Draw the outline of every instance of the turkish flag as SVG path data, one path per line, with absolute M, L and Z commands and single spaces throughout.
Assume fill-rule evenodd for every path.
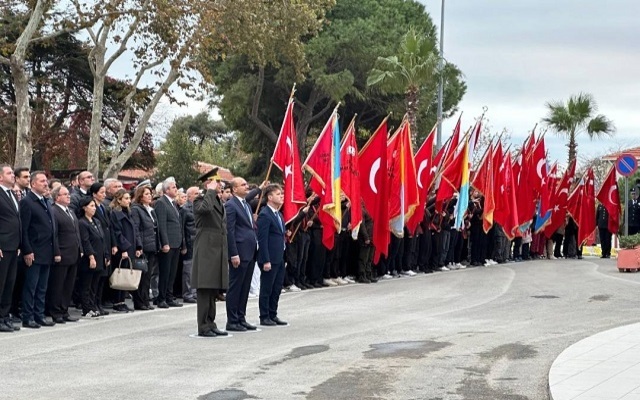
M 618 232 L 620 221 L 621 209 L 618 184 L 617 183 L 615 167 L 612 166 L 596 197 L 607 211 L 609 215 L 608 226 L 609 231 L 614 234 Z
M 550 203 L 552 212 L 549 224 L 544 228 L 545 237 L 550 238 L 560 226 L 564 223 L 569 199 L 569 193 L 571 185 L 574 179 L 575 171 L 575 159 L 564 174 L 559 184 L 552 193 Z
M 517 179 L 519 204 L 517 217 L 519 225 L 524 225 L 531 222 L 536 210 L 536 198 L 534 186 L 531 182 L 532 176 L 536 174 L 535 169 L 536 165 L 532 165 L 533 163 L 535 148 L 535 138 L 533 132 L 523 145 L 521 153 L 522 155 L 522 164 L 519 176 Z
M 578 238 L 577 242 L 579 246 L 585 243 L 591 234 L 595 231 L 596 227 L 595 215 L 596 211 L 595 202 L 595 197 L 594 174 L 591 168 L 587 172 L 582 197 L 580 200 L 580 207 L 579 220 L 575 221 L 579 224 L 578 233 Z
M 419 204 L 414 213 L 406 224 L 411 234 L 414 234 L 417 227 L 424 217 L 425 207 L 430 190 L 433 178 L 435 176 L 436 168 L 433 164 L 433 149 L 436 127 L 434 127 L 422 145 L 416 153 L 414 160 L 417 170 L 416 175 L 419 198 Z
M 295 218 L 299 210 L 306 202 L 303 177 L 300 163 L 297 140 L 297 137 L 293 120 L 293 99 L 290 99 L 287 108 L 279 136 L 271 159 L 272 163 L 282 171 L 284 175 L 284 203 L 282 207 L 282 211 L 286 224 Z
M 341 188 L 350 203 L 352 238 L 356 241 L 358 234 L 359 228 L 362 221 L 361 192 L 360 173 L 358 155 L 358 149 L 355 134 L 354 122 L 352 121 L 347 130 L 343 141 L 340 148 L 341 172 Z
M 388 247 L 390 239 L 389 232 L 388 201 L 389 194 L 387 168 L 387 119 L 385 119 L 371 137 L 359 153 L 359 166 L 362 171 L 366 171 L 366 175 L 360 180 L 362 200 L 374 223 L 373 234 L 373 244 L 375 248 L 374 257 L 374 263 L 377 263 L 381 254 L 388 255 Z
M 512 241 L 515 236 L 515 232 L 518 227 L 517 211 L 518 209 L 516 200 L 515 185 L 514 181 L 510 154 L 506 153 L 501 161 L 499 165 L 495 189 L 496 189 L 496 197 L 495 204 L 494 221 L 501 225 L 508 239 Z

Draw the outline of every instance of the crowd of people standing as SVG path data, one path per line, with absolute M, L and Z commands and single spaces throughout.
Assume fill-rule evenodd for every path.
M 221 181 L 214 170 L 200 177 L 204 185 L 180 189 L 172 178 L 166 178 L 154 189 L 147 180 L 128 192 L 116 178 L 98 182 L 90 171 L 82 171 L 64 184 L 39 171 L 0 165 L 0 332 L 14 332 L 22 327 L 35 329 L 78 321 L 68 310 L 76 306 L 84 318 L 99 318 L 113 312 L 123 313 L 181 306 L 185 303 L 197 303 L 198 332 L 199 336 L 217 336 L 258 329 L 248 321 L 247 305 L 256 268 L 260 271 L 259 318 L 261 326 L 287 325 L 278 315 L 279 296 L 282 291 L 297 291 L 355 283 L 370 284 L 382 279 L 541 258 L 581 258 L 581 246 L 576 242 L 577 226 L 572 217 L 550 237 L 526 229 L 510 240 L 497 223 L 485 233 L 482 220 L 482 197 L 476 192 L 472 193 L 463 229 L 454 229 L 456 198 L 437 213 L 434 200 L 427 201 L 425 216 L 414 232 L 405 231 L 402 239 L 392 234 L 387 254 L 373 264 L 373 222 L 363 204 L 352 204 L 343 196 L 341 230 L 334 234 L 334 247 L 328 250 L 323 244 L 323 227 L 318 218 L 319 199 L 309 191 L 307 203 L 293 220 L 286 223 L 279 210 L 284 200 L 281 186 L 268 183 L 250 186 L 243 178 L 237 177 L 228 182 Z M 110 289 L 109 277 L 115 267 L 133 267 L 139 259 L 145 260 L 138 289 L 131 292 Z M 597 210 L 597 224 L 604 257 L 610 256 L 611 234 L 607 229 L 607 211 L 600 205 Z M 628 209 L 630 233 L 640 231 L 640 205 L 634 190 Z M 226 330 L 219 329 L 215 321 L 216 301 L 226 300 Z M 363 221 L 354 240 L 350 217 L 351 207 L 362 207 Z M 126 303 L 130 297 L 133 309 Z

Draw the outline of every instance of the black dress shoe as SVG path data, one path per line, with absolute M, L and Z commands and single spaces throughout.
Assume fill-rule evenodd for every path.
M 35 322 L 41 326 L 50 327 L 54 326 L 57 323 L 53 321 L 41 320 L 36 320 Z
M 198 336 L 203 337 L 215 337 L 218 335 L 211 330 L 208 331 L 199 333 L 198 332 Z
M 157 308 L 162 309 L 167 309 L 169 308 L 169 304 L 168 306 L 167 302 L 162 301 L 157 304 Z
M 226 301 L 226 295 L 221 293 L 220 293 L 216 296 L 216 300 L 219 301 L 223 302 Z
M 145 306 L 147 310 L 156 310 L 154 309 L 156 308 L 151 305 L 147 305 Z
M 124 304 L 117 304 L 113 306 L 113 310 L 116 311 L 121 312 L 128 313 L 129 311 L 128 307 Z
M 14 332 L 13 326 L 11 326 L 2 322 L 0 322 L 0 332 Z
M 256 326 L 252 325 L 245 321 L 240 322 L 240 326 L 241 325 L 248 330 L 256 330 L 257 328 Z
M 314 285 L 307 283 L 305 283 L 305 287 L 308 289 L 314 289 L 315 287 Z
M 226 325 L 226 329 L 227 331 L 238 332 L 246 332 L 247 330 L 247 328 L 242 325 L 238 324 L 228 324 Z
M 66 322 L 63 317 L 54 317 L 53 320 L 55 323 L 60 324 L 65 324 Z
M 315 288 L 321 288 L 326 287 L 323 284 L 319 283 L 314 283 L 313 286 Z
M 78 318 L 72 317 L 67 315 L 63 317 L 64 321 L 69 322 L 78 322 Z
M 211 330 L 211 331 L 218 336 L 227 336 L 228 334 L 227 332 L 219 330 L 220 329 L 215 328 Z
M 169 301 L 165 303 L 170 307 L 180 307 L 184 306 L 182 304 L 175 301 Z
M 276 322 L 272 321 L 273 320 L 266 318 L 268 319 L 261 320 L 260 325 L 265 326 L 275 326 L 277 325 Z
M 22 325 L 23 327 L 28 328 L 35 329 L 39 329 L 40 327 L 40 325 L 34 321 L 30 321 L 26 322 L 23 322 Z
M 282 320 L 277 317 L 270 319 L 277 325 L 282 325 L 280 326 L 288 325 L 288 323 L 287 322 Z
M 198 302 L 197 301 L 196 299 L 189 298 L 185 298 L 187 299 L 183 299 L 183 303 L 189 303 L 193 304 Z

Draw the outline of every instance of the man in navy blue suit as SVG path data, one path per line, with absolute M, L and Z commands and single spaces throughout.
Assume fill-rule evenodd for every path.
M 277 313 L 279 297 L 282 290 L 285 273 L 284 256 L 286 233 L 284 219 L 279 210 L 284 201 L 284 195 L 281 186 L 276 184 L 270 184 L 264 190 L 264 195 L 267 199 L 267 205 L 261 210 L 257 220 L 258 230 L 258 263 L 261 270 L 261 282 L 259 300 L 260 324 L 264 326 L 287 325 L 285 321 L 278 318 Z
M 248 202 L 261 192 L 260 187 L 250 191 L 247 183 L 242 177 L 235 177 L 230 183 L 232 195 L 224 204 L 227 217 L 227 236 L 229 260 L 229 285 L 226 297 L 227 321 L 226 330 L 240 332 L 257 329 L 246 321 L 246 310 L 253 272 L 255 265 L 257 246 L 257 233 L 252 210 Z
M 32 328 L 38 328 L 42 326 L 54 326 L 55 322 L 45 320 L 45 294 L 46 296 L 50 268 L 53 263 L 62 261 L 60 256 L 54 256 L 54 249 L 58 247 L 57 243 L 56 224 L 54 213 L 45 196 L 48 192 L 48 181 L 44 172 L 36 171 L 31 174 L 31 190 L 20 203 L 20 215 L 22 226 L 22 238 L 21 249 L 26 267 L 25 274 L 25 280 L 22 295 L 23 310 L 22 315 L 23 327 Z

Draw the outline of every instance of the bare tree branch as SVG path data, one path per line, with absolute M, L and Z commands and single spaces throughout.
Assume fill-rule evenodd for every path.
M 258 111 L 262 93 L 264 84 L 264 67 L 259 67 L 258 81 L 255 92 L 251 112 L 249 116 L 250 120 L 257 126 L 259 130 L 265 134 L 269 139 L 275 143 L 277 142 L 278 137 L 275 132 L 258 117 Z

